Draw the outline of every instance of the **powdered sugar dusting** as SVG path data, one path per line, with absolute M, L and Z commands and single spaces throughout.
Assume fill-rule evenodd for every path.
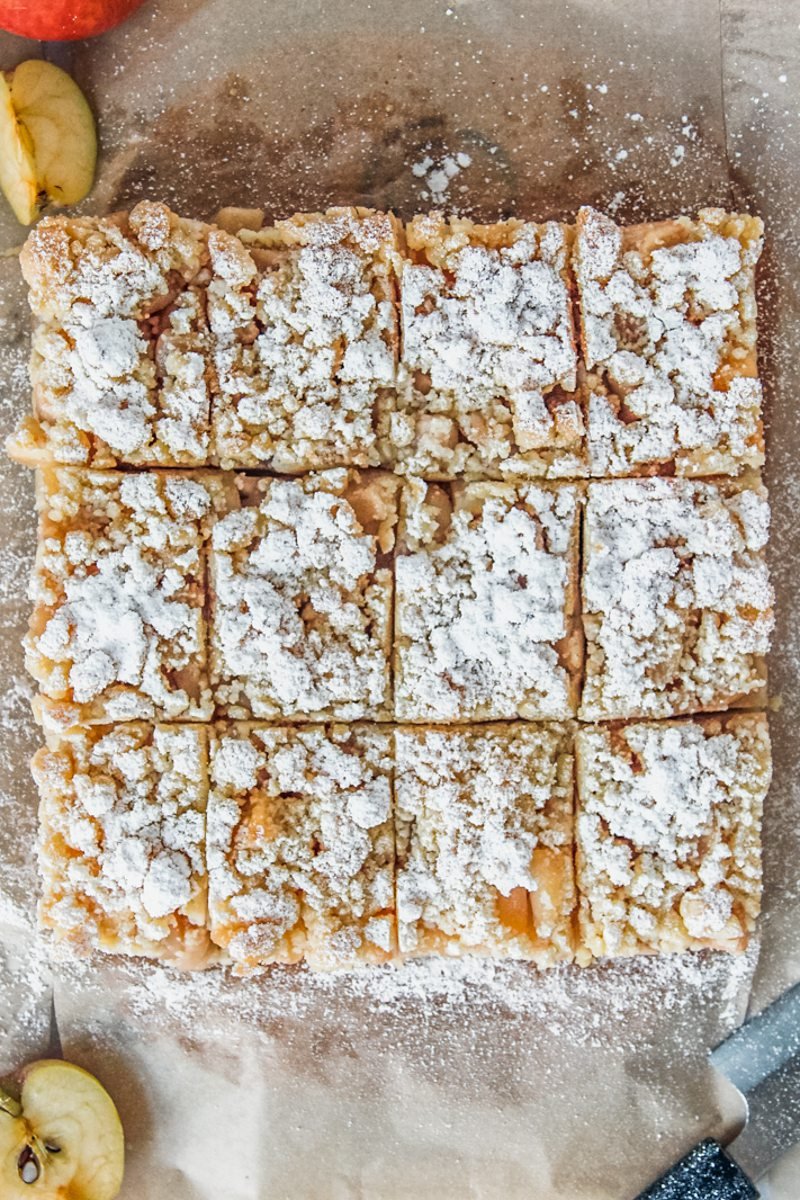
M 13 452 L 25 460 L 108 466 L 116 462 L 201 465 L 208 457 L 210 399 L 206 373 L 206 332 L 204 308 L 195 285 L 208 259 L 203 225 L 176 217 L 165 206 L 144 202 L 134 207 L 127 219 L 45 218 L 27 240 L 21 256 L 23 272 L 30 288 L 30 303 L 38 323 L 33 336 L 31 372 L 38 425 L 27 419 L 12 441 Z
M 403 335 L 401 391 L 389 436 L 401 464 L 420 474 L 440 473 L 447 477 L 471 469 L 486 476 L 501 470 L 507 474 L 548 474 L 548 468 L 537 460 L 537 452 L 562 451 L 578 439 L 583 426 L 576 400 L 561 395 L 555 403 L 547 398 L 558 387 L 569 393 L 576 387 L 576 357 L 566 270 L 568 247 L 564 228 L 554 223 L 539 226 L 515 221 L 484 227 L 436 213 L 410 221 L 406 237 L 413 257 L 402 264 L 400 307 Z M 575 459 L 567 455 L 554 474 L 579 474 Z
M 212 1031 L 225 1029 L 231 1023 L 248 1032 L 266 1031 L 285 1018 L 304 1026 L 318 1014 L 374 1013 L 385 1032 L 407 1027 L 412 1013 L 417 1031 L 438 1014 L 444 1022 L 502 1019 L 509 1014 L 542 1023 L 549 1041 L 557 1038 L 566 1046 L 607 1046 L 618 1054 L 641 1053 L 647 1043 L 645 1029 L 656 1017 L 666 1017 L 673 1027 L 683 1018 L 694 1022 L 703 999 L 717 1006 L 722 1029 L 730 1029 L 741 1017 L 741 997 L 753 972 L 757 953 L 757 946 L 740 956 L 705 953 L 606 962 L 580 971 L 561 966 L 542 972 L 532 965 L 477 957 L 421 959 L 398 966 L 360 966 L 353 971 L 313 972 L 305 967 L 272 967 L 261 977 L 242 980 L 221 970 L 185 976 L 158 964 L 115 962 L 113 969 L 103 962 L 56 961 L 56 969 L 64 990 L 89 997 L 110 968 L 121 992 L 123 1006 L 135 1021 L 155 1022 L 158 1029 L 185 1028 L 187 1022 Z
M 26 643 L 27 665 L 43 689 L 42 714 L 55 729 L 78 720 L 199 717 L 211 715 L 211 701 L 205 674 L 204 593 L 204 538 L 218 481 L 160 476 L 152 472 L 124 475 L 111 472 L 73 472 L 62 467 L 42 476 L 39 499 L 43 514 L 42 537 L 30 593 L 37 607 Z
M 373 728 L 343 727 L 292 730 L 241 725 L 215 735 L 212 744 L 208 831 L 209 905 L 212 937 L 235 963 L 237 972 L 246 973 L 268 962 L 305 960 L 318 967 L 340 966 L 358 959 L 383 961 L 394 948 L 394 839 L 391 820 L 390 733 Z
M 460 174 L 472 165 L 472 157 L 462 150 L 454 154 L 446 153 L 439 155 L 428 153 L 410 166 L 411 174 L 425 185 L 420 188 L 420 200 L 431 203 L 435 206 L 450 206 L 451 192 L 458 196 L 468 192 L 468 184 L 459 180 Z
M 475 951 L 494 955 L 535 959 L 544 966 L 572 955 L 571 916 L 576 902 L 572 882 L 572 759 L 565 731 L 556 724 L 542 726 L 518 725 L 435 731 L 400 730 L 396 735 L 397 916 L 399 949 L 408 953 L 438 952 L 448 954 Z M 516 921 L 502 904 L 514 895 Z M 548 861 L 547 877 L 541 863 Z
M 241 240 L 216 232 L 209 237 L 214 277 L 209 288 L 209 319 L 214 341 L 214 361 L 219 390 L 214 419 L 215 454 L 222 466 L 268 466 L 280 472 L 348 464 L 364 466 L 378 464 L 374 410 L 395 382 L 397 319 L 392 294 L 399 235 L 390 216 L 361 213 L 354 209 L 334 209 L 324 216 L 298 217 L 257 233 L 242 232 Z
M 45 888 L 39 912 L 43 925 L 84 952 L 90 947 L 167 957 L 188 967 L 203 959 L 208 947 L 205 916 L 205 782 L 206 731 L 200 727 L 158 727 L 125 725 L 72 732 L 53 750 L 41 750 L 34 759 L 34 772 L 42 795 L 40 861 Z

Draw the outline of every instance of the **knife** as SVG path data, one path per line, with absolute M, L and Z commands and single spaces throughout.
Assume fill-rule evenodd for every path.
M 725 1149 L 713 1138 L 701 1142 L 636 1199 L 639 1200 L 757 1200 L 759 1193 L 754 1184 L 787 1149 L 800 1140 L 800 984 L 796 984 L 770 1006 L 743 1025 L 711 1052 L 710 1060 L 714 1067 L 727 1077 L 740 1093 L 747 1113 L 744 1128 Z

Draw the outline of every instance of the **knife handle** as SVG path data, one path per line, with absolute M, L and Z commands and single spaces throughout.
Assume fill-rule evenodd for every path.
M 758 1200 L 759 1194 L 750 1180 L 737 1164 L 714 1139 L 707 1139 L 694 1147 L 689 1153 L 639 1196 L 636 1200 Z

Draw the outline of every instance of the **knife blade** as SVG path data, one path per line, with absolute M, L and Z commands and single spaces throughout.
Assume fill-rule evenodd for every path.
M 710 1053 L 711 1064 L 728 1078 L 741 1095 L 747 1113 L 744 1128 L 725 1149 L 711 1138 L 695 1147 L 636 1200 L 756 1200 L 758 1194 L 753 1181 L 759 1179 L 776 1159 L 800 1139 L 800 984 L 796 985 L 751 1020 L 746 1022 Z

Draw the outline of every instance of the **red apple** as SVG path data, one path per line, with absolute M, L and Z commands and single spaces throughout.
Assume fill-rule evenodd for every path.
M 101 34 L 122 22 L 142 4 L 144 0 L 0 0 L 0 28 L 14 34 L 42 41 L 76 40 Z

